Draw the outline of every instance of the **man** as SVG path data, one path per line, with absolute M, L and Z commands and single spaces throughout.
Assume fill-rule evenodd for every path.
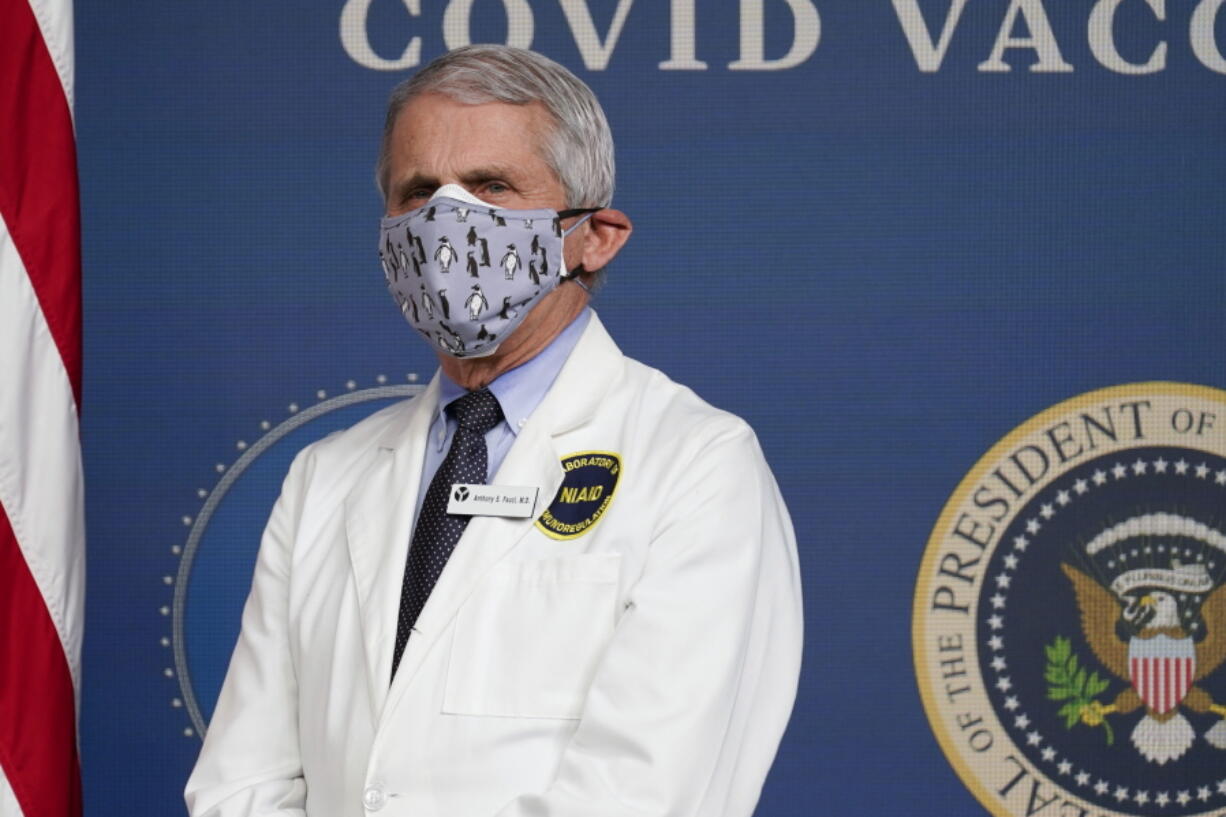
M 387 204 L 379 245 L 386 258 L 413 242 L 466 241 L 469 228 L 500 245 L 533 239 L 553 275 L 507 277 L 498 267 L 483 272 L 481 309 L 406 316 L 437 352 L 441 369 L 424 393 L 304 449 L 295 460 L 264 535 L 238 644 L 186 797 L 193 815 L 411 815 L 415 817 L 633 817 L 649 815 L 750 815 L 792 708 L 800 663 L 801 615 L 795 544 L 785 508 L 750 428 L 659 373 L 622 356 L 588 305 L 590 290 L 631 234 L 630 219 L 608 206 L 613 190 L 612 142 L 605 118 L 589 89 L 565 69 L 529 51 L 478 45 L 446 54 L 392 93 L 377 176 Z M 431 261 L 416 275 L 384 265 L 396 300 L 437 290 L 458 273 Z

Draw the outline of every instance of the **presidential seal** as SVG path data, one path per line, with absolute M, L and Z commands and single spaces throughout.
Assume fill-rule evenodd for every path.
M 1145 383 L 1094 391 L 1054 406 L 1013 431 L 976 464 L 948 501 L 929 540 L 920 570 L 913 607 L 913 651 L 918 682 L 928 720 L 947 758 L 976 797 L 994 816 L 1226 815 L 1226 460 L 1226 391 L 1174 383 Z

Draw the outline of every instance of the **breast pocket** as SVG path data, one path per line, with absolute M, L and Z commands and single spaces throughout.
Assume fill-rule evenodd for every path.
M 613 632 L 620 558 L 619 554 L 590 554 L 564 558 L 510 562 L 497 565 L 458 612 L 445 689 L 443 711 L 450 714 L 578 719 L 595 669 Z

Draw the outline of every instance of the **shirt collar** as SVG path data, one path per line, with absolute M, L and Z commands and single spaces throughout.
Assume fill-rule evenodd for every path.
M 504 414 L 506 425 L 516 435 L 546 394 L 586 328 L 592 313 L 588 306 L 538 354 L 528 361 L 500 375 L 487 386 L 498 400 Z M 465 394 L 465 389 L 440 371 L 440 396 L 433 420 L 437 421 L 447 405 Z

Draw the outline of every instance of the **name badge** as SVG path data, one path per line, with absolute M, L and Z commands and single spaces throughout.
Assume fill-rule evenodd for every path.
M 539 488 L 510 486 L 475 484 L 457 484 L 451 486 L 447 510 L 447 514 L 474 516 L 492 516 L 526 518 L 534 516 Z

